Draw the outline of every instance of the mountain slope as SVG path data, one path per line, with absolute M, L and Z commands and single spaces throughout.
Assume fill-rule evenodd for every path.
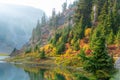
M 13 49 L 13 48 L 17 47 L 15 48 L 21 48 L 23 44 L 25 44 L 29 39 L 32 32 L 32 29 L 35 27 L 37 20 L 41 18 L 43 14 L 43 11 L 32 7 L 24 6 L 16 5 L 0 4 L 0 46 L 1 44 L 0 48 L 0 52 L 5 53 L 10 53 Z

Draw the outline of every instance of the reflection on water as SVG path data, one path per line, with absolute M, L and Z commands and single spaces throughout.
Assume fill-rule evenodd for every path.
M 78 70 L 74 69 L 69 69 L 71 68 L 67 69 L 69 68 L 59 67 L 54 67 L 44 66 L 34 67 L 30 65 L 24 66 L 26 65 L 22 66 L 24 65 L 15 65 L 18 67 L 22 67 L 23 68 L 25 72 L 27 72 L 30 78 L 30 80 L 96 80 L 95 78 L 91 77 L 91 74 L 89 74 L 82 69 L 76 69 Z M 89 76 L 89 79 L 88 78 Z
M 7 63 L 0 63 L 0 80 L 1 80 L 97 80 L 92 77 L 91 78 L 91 74 L 89 74 L 81 69 L 81 70 L 68 69 L 55 67 L 53 68 L 54 67 L 43 66 L 45 67 L 40 66 L 42 67 L 38 66 L 40 67 L 35 67 L 28 65 L 24 65 L 18 64 L 20 65 L 15 65 Z M 120 72 L 119 72 L 110 80 L 120 80 L 119 73 L 120 75 Z M 89 76 L 89 79 L 88 78 Z
M 11 64 L 5 63 L 0 63 L 0 80 L 30 80 L 29 76 L 23 69 L 19 68 L 16 67 Z
M 30 79 L 33 80 L 66 80 L 66 79 L 65 75 L 60 73 L 55 72 L 51 72 L 48 70 L 42 69 L 38 72 L 40 73 L 35 74 L 37 73 L 30 73 L 29 71 Z M 73 80 L 72 78 L 71 80 Z M 70 80 L 70 79 L 69 78 L 69 80 Z
M 28 65 L 27 66 L 19 64 L 20 65 L 15 65 L 7 63 L 0 63 L 0 80 L 80 80 L 78 76 L 78 73 L 82 73 L 82 69 L 81 72 L 68 69 L 51 67 L 52 68 L 48 67 L 44 67 L 46 66 L 42 67 L 35 67 Z M 85 72 L 84 74 L 86 74 Z

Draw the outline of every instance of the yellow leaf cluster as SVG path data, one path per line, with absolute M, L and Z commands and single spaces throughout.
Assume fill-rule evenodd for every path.
M 51 44 L 48 44 L 43 47 L 45 51 L 49 50 L 52 46 Z
M 60 37 L 58 41 L 61 42 L 62 41 L 62 37 Z
M 72 44 L 74 44 L 74 40 L 72 38 L 71 43 Z
M 87 28 L 85 31 L 85 36 L 88 37 L 89 37 L 91 32 L 91 28 Z
M 69 48 L 66 52 L 65 55 L 67 55 L 67 56 L 71 54 L 72 54 L 72 52 L 73 50 Z
M 87 44 L 86 43 L 83 47 L 84 50 L 88 50 L 89 49 L 89 45 Z
M 50 56 L 55 56 L 56 55 L 56 51 L 57 51 L 55 47 L 51 44 L 48 44 L 44 46 L 39 50 L 44 50 L 47 55 Z

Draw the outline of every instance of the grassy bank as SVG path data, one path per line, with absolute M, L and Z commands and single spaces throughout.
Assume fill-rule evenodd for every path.
M 0 56 L 9 56 L 9 55 L 4 53 L 0 53 Z
M 11 57 L 4 60 L 10 63 L 13 62 L 11 63 L 19 64 L 20 63 L 25 64 L 31 66 L 29 65 L 34 66 L 60 66 L 72 68 L 72 67 L 76 68 L 74 67 L 78 68 L 82 66 L 82 63 L 80 63 L 80 59 L 74 56 L 69 57 L 69 58 L 61 56 L 51 57 L 47 57 L 43 59 L 38 58 L 34 57 L 26 57 L 18 56 L 14 57 Z

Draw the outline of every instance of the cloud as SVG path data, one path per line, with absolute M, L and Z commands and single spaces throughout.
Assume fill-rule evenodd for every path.
M 25 5 L 30 6 L 44 10 L 48 16 L 50 16 L 52 12 L 52 9 L 55 8 L 56 8 L 57 13 L 58 12 L 61 11 L 62 6 L 61 8 L 61 6 L 63 3 L 64 2 L 67 0 L 0 0 L 0 3 L 12 4 L 21 5 Z M 73 0 L 68 0 L 69 3 L 75 1 Z

